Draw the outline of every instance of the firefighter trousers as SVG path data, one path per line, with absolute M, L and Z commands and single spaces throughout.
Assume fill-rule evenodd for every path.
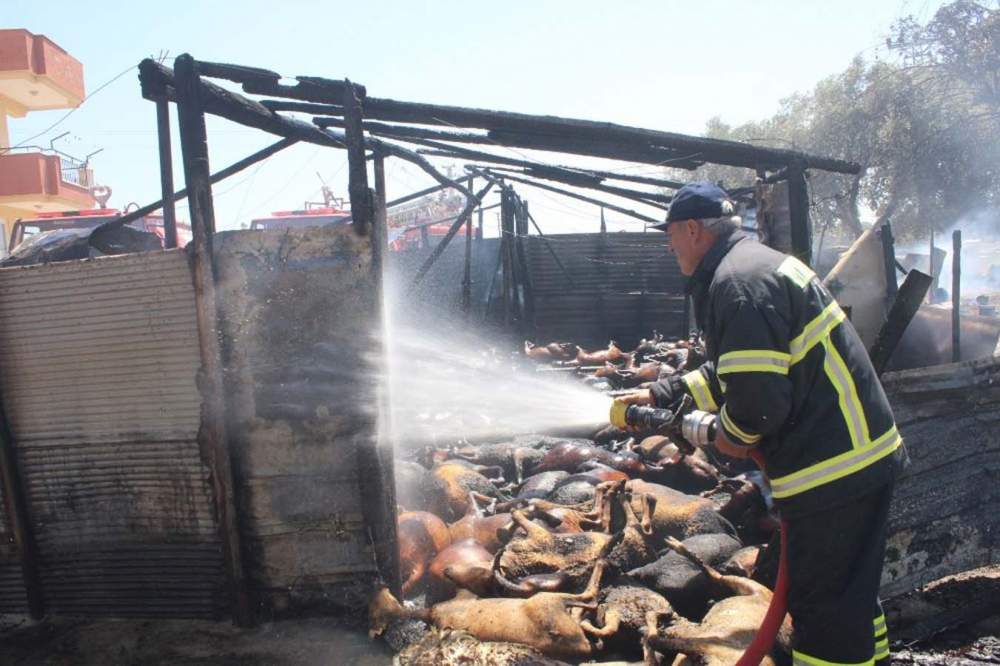
M 826 511 L 788 520 L 788 540 L 787 549 L 789 580 L 788 610 L 793 622 L 793 662 L 795 666 L 865 666 L 889 664 L 889 653 L 887 631 L 878 594 L 883 565 L 892 488 L 890 484 L 880 489 Z

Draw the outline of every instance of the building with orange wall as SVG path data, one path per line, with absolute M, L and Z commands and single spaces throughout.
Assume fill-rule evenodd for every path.
M 36 35 L 24 29 L 1 29 L 0 34 L 0 226 L 3 240 L 0 246 L 0 256 L 6 252 L 12 224 L 19 217 L 28 218 L 42 212 L 88 209 L 96 204 L 91 192 L 93 176 L 85 163 L 41 145 L 11 146 L 8 129 L 8 118 L 21 118 L 34 111 L 74 108 L 86 98 L 82 64 L 44 35 Z

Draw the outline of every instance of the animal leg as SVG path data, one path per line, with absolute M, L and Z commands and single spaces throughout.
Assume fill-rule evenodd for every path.
M 413 568 L 409 576 L 402 586 L 402 592 L 405 596 L 411 591 L 426 573 L 427 563 L 419 560 Z
M 526 458 L 524 451 L 521 449 L 515 449 L 513 456 L 513 460 L 515 471 L 516 484 L 519 485 L 523 483 L 524 467 L 524 462 Z
M 555 593 L 561 598 L 567 601 L 579 600 L 591 602 L 596 599 L 600 589 L 600 583 L 606 564 L 605 560 L 601 559 L 596 563 L 586 589 L 582 592 L 577 594 L 565 593 Z
M 542 527 L 534 523 L 521 511 L 514 511 L 511 515 L 513 522 L 519 527 L 523 528 L 530 539 L 539 539 L 543 544 L 551 541 L 551 535 Z
M 482 494 L 474 491 L 470 491 L 469 495 L 476 509 L 476 515 L 480 516 L 484 514 L 479 510 L 477 502 L 484 502 L 486 505 L 486 511 L 491 513 L 495 511 L 497 499 Z
M 770 595 L 770 590 L 753 580 L 736 576 L 723 575 L 708 565 L 679 541 L 672 537 L 668 537 L 665 544 L 673 550 L 685 556 L 693 563 L 715 583 L 729 589 L 737 596 L 753 596 Z
M 611 610 L 606 614 L 605 619 L 604 626 L 600 628 L 595 627 L 589 620 L 584 620 L 580 622 L 581 628 L 587 633 L 593 636 L 603 638 L 610 637 L 616 634 L 620 627 L 620 614 L 615 610 Z
M 652 518 L 654 514 L 657 501 L 654 495 L 647 493 L 642 495 L 643 516 L 640 522 L 640 528 L 645 535 L 652 536 L 653 532 Z

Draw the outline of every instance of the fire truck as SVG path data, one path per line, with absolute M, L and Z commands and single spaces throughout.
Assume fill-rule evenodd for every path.
M 122 213 L 116 209 L 104 208 L 96 209 L 39 213 L 32 219 L 17 219 L 11 228 L 11 232 L 7 245 L 9 251 L 13 251 L 26 239 L 36 234 L 49 231 L 71 229 L 91 229 L 120 217 Z M 130 223 L 132 227 L 155 234 L 163 241 L 165 237 L 163 219 L 161 215 L 152 214 Z M 184 222 L 177 221 L 178 246 L 184 247 L 192 238 L 190 225 Z
M 458 195 L 443 192 L 427 196 L 390 208 L 387 215 L 389 249 L 395 251 L 435 246 L 448 231 L 464 207 L 465 199 Z M 256 218 L 251 221 L 250 229 L 299 228 L 343 223 L 352 219 L 343 199 L 330 196 L 324 193 L 324 204 L 308 202 L 305 209 L 273 212 L 270 217 Z

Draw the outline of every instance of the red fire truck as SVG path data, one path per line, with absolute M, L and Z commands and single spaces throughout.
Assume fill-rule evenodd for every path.
M 7 246 L 11 252 L 26 239 L 41 232 L 70 229 L 90 229 L 120 217 L 122 213 L 116 209 L 100 208 L 96 209 L 40 213 L 31 219 L 19 219 L 13 224 Z M 164 224 L 162 215 L 152 214 L 130 223 L 131 227 L 154 233 L 163 241 L 164 237 Z M 192 238 L 190 224 L 178 220 L 177 225 L 178 246 L 185 246 Z

